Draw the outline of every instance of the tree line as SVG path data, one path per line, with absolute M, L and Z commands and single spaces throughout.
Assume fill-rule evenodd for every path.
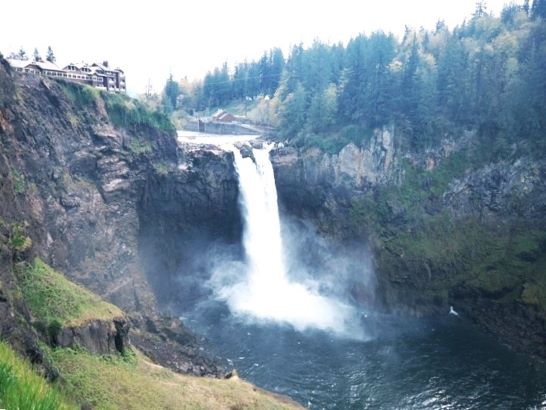
M 376 128 L 394 124 L 406 138 L 407 145 L 414 149 L 423 149 L 436 143 L 448 133 L 462 135 L 464 130 L 477 130 L 482 139 L 497 151 L 508 151 L 513 141 L 524 139 L 534 147 L 546 148 L 544 131 L 546 127 L 546 0 L 535 0 L 531 6 L 528 2 L 507 5 L 498 18 L 489 14 L 484 1 L 479 1 L 472 16 L 461 25 L 451 30 L 440 20 L 433 30 L 413 30 L 408 28 L 401 40 L 383 32 L 356 36 L 345 45 L 339 44 L 330 45 L 317 41 L 310 47 L 294 46 L 286 60 L 279 49 L 269 51 L 258 61 L 239 64 L 231 72 L 226 64 L 208 73 L 200 84 L 194 86 L 186 97 L 186 108 L 193 110 L 222 106 L 232 101 L 269 94 L 269 122 L 277 127 L 283 137 L 297 139 L 303 142 L 356 139 Z
M 11 52 L 8 56 L 9 59 L 21 60 L 25 61 L 30 59 L 27 53 L 23 47 L 21 47 L 18 52 Z M 45 60 L 55 64 L 56 58 L 51 46 L 48 46 L 45 56 Z M 34 48 L 32 57 L 32 61 L 44 61 L 38 49 Z

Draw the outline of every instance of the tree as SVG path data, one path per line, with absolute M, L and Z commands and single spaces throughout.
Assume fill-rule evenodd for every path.
M 317 92 L 312 98 L 308 112 L 307 119 L 308 128 L 315 133 L 326 131 L 329 127 L 333 125 L 336 119 L 337 107 L 336 98 L 337 100 L 337 92 L 335 84 L 332 84 L 321 92 Z
M 52 46 L 48 46 L 46 56 L 46 60 L 52 63 L 54 63 L 56 62 L 56 58 L 51 47 Z
M 479 18 L 485 15 L 487 15 L 487 8 L 486 1 L 484 0 L 480 0 L 476 2 L 475 10 L 473 16 L 475 18 Z
M 177 99 L 181 92 L 179 84 L 174 80 L 171 73 L 166 82 L 163 93 L 162 104 L 163 108 L 166 113 L 171 113 L 176 109 L 177 105 Z
M 33 58 L 35 62 L 43 61 L 42 60 L 42 59 L 39 52 L 37 48 L 35 48 L 33 54 Z
M 28 60 L 28 58 L 25 50 L 21 47 L 19 51 L 18 50 L 17 58 L 20 60 Z
M 531 14 L 533 18 L 537 18 L 546 19 L 546 0 L 534 0 L 531 9 Z
M 307 104 L 306 102 L 307 98 L 307 94 L 302 84 L 297 82 L 294 91 L 288 94 L 281 107 L 279 115 L 280 126 L 283 134 L 290 137 L 296 136 L 303 128 L 305 124 Z

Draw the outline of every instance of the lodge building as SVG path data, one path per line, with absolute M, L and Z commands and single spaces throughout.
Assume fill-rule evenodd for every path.
M 72 63 L 62 68 L 51 62 L 47 61 L 34 61 L 26 60 L 8 59 L 7 61 L 16 72 L 37 74 L 56 79 L 60 79 L 77 82 L 89 85 L 99 89 L 111 92 L 126 93 L 126 84 L 124 72 L 120 68 L 110 69 L 106 62 L 102 64 L 92 63 L 94 64 L 76 64 Z

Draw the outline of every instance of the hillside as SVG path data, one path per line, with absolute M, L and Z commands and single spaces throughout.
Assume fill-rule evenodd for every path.
M 74 408 L 74 404 L 88 408 L 149 408 L 159 405 L 166 408 L 296 408 L 295 404 L 261 391 L 237 378 L 222 379 L 227 371 L 201 349 L 197 338 L 178 320 L 160 312 L 156 294 L 162 279 L 140 248 L 143 244 L 141 226 L 147 217 L 141 213 L 150 201 L 154 181 L 161 181 L 176 172 L 179 155 L 173 127 L 166 117 L 125 96 L 103 94 L 92 88 L 35 76 L 14 74 L 5 61 L 0 59 L 0 354 L 0 407 L 29 406 L 40 409 Z

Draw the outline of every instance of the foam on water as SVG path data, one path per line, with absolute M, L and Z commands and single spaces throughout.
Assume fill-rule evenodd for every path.
M 269 158 L 270 146 L 260 149 L 253 149 L 253 157 L 243 157 L 238 149 L 233 148 L 235 164 L 239 179 L 240 203 L 244 224 L 244 232 L 243 243 L 246 256 L 246 263 L 241 274 L 237 275 L 235 282 L 221 287 L 218 292 L 219 296 L 227 302 L 232 312 L 253 318 L 290 324 L 299 330 L 310 328 L 332 331 L 342 334 L 357 336 L 353 325 L 355 313 L 353 308 L 337 300 L 322 295 L 309 282 L 305 285 L 290 280 L 286 272 L 275 181 L 272 165 Z

